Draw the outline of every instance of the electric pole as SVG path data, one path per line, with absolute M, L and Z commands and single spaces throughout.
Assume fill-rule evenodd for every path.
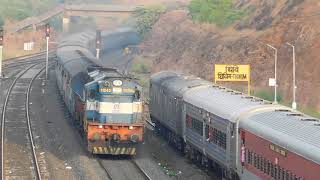
M 46 81 L 48 77 L 48 63 L 49 49 L 49 45 L 50 31 L 50 25 L 48 24 L 46 24 L 46 72 L 45 70 L 46 74 Z
M 296 59 L 295 50 L 295 46 L 287 42 L 287 45 L 291 46 L 293 50 L 293 56 L 292 54 L 293 62 L 293 96 L 292 109 L 296 110 L 297 106 L 296 99 L 296 87 L 297 89 L 296 84 Z
M 275 60 L 274 61 L 274 76 L 275 80 L 274 93 L 274 103 L 277 104 L 277 84 L 278 86 L 277 81 L 277 66 L 278 50 L 276 48 L 268 44 L 266 45 L 275 51 L 273 52 L 275 53 L 274 56 Z
M 4 36 L 3 38 L 4 34 L 2 27 L 0 27 L 0 78 L 2 78 L 2 65 L 3 51 L 3 46 Z

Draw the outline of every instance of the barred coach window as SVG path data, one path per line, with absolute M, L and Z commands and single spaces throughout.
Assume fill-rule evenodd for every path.
M 186 117 L 186 123 L 187 127 L 191 129 L 198 134 L 202 136 L 203 134 L 203 122 L 200 121 L 188 115 Z
M 226 149 L 226 133 L 223 132 L 218 130 L 218 129 L 211 127 L 207 125 L 206 124 L 205 133 L 205 138 L 206 138 L 208 142 L 215 144 L 224 149 Z

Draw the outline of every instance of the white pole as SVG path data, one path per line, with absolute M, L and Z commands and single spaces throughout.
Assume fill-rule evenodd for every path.
M 49 49 L 49 36 L 47 36 L 46 39 L 46 44 L 47 42 L 46 47 L 46 72 L 45 70 L 46 74 L 46 81 L 48 77 L 48 63 Z
M 100 59 L 100 49 L 98 47 L 96 50 L 96 58 L 99 59 Z
M 2 65 L 3 51 L 3 47 L 1 44 L 0 49 L 0 77 L 2 77 Z
M 293 60 L 293 96 L 292 109 L 296 110 L 297 109 L 296 98 L 296 66 L 295 68 L 296 64 L 295 50 L 295 46 L 289 43 L 286 43 L 293 48 L 293 56 L 292 54 Z
M 278 86 L 277 81 L 277 60 L 278 52 L 276 48 L 268 44 L 266 45 L 271 48 L 275 51 L 275 55 L 273 56 L 275 56 L 274 71 L 275 79 L 274 94 L 274 103 L 277 104 L 277 84 Z

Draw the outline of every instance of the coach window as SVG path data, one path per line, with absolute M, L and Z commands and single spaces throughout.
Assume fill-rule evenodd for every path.
M 246 159 L 248 164 L 251 164 L 251 154 L 250 150 L 247 149 L 246 156 L 247 154 L 247 159 Z
M 271 171 L 271 177 L 274 177 L 274 167 L 272 163 L 271 164 L 271 169 L 270 167 Z
M 285 180 L 286 180 L 286 173 L 285 169 L 282 169 L 282 179 Z
M 286 170 L 284 169 L 282 169 L 282 180 L 286 180 Z
M 270 173 L 271 169 L 271 164 L 269 160 L 268 162 L 267 165 L 268 163 L 267 168 L 267 174 L 270 175 L 271 175 L 271 171 Z
M 261 156 L 257 155 L 257 169 L 260 170 L 260 157 Z
M 192 121 L 192 126 L 195 131 L 196 132 L 202 136 L 203 134 L 203 123 L 199 121 L 198 120 L 193 118 Z
M 254 158 L 254 167 L 257 167 L 257 156 L 254 152 L 253 154 Z
M 283 180 L 283 169 L 279 167 L 279 170 L 278 175 L 279 179 Z
M 260 169 L 263 173 L 264 171 L 264 159 L 261 155 L 260 160 Z
M 263 158 L 263 165 L 264 169 L 263 167 L 263 171 L 266 175 L 267 171 L 267 162 L 265 158 Z

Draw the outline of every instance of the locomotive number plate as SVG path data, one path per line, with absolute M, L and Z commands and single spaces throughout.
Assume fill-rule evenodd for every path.
M 100 92 L 105 93 L 111 93 L 112 91 L 112 89 L 108 88 L 100 88 Z

